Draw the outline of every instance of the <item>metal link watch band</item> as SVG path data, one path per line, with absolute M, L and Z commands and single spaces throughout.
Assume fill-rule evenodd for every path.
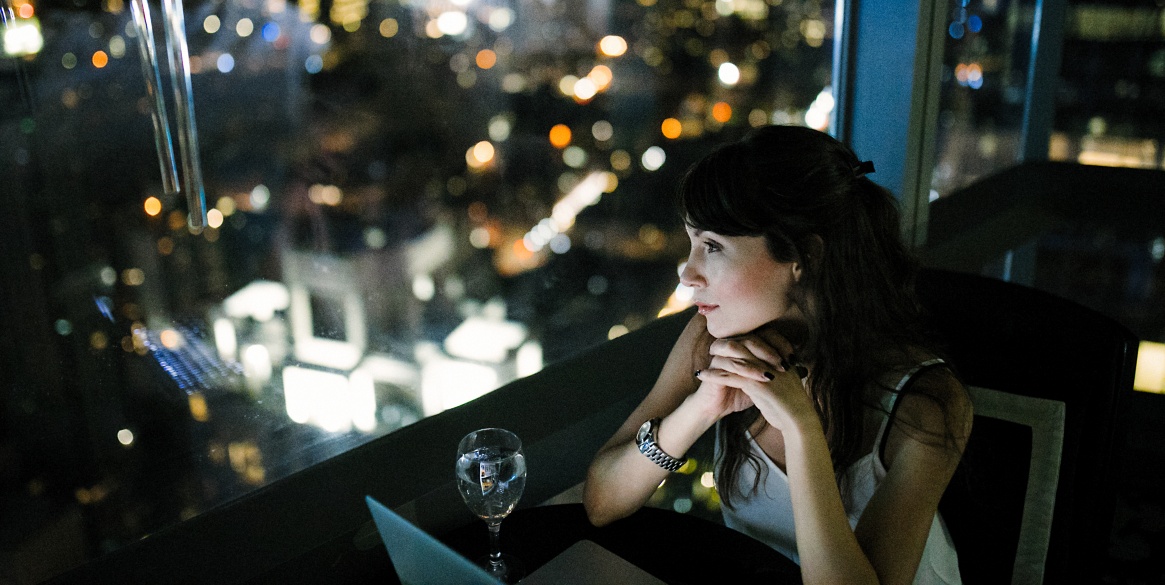
M 678 459 L 664 452 L 658 445 L 656 441 L 656 431 L 662 419 L 656 418 L 645 423 L 636 438 L 639 451 L 655 464 L 670 472 L 674 472 L 678 470 L 687 462 L 686 458 Z

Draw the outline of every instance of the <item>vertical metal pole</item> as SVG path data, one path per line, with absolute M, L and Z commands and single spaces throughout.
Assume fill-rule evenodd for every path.
M 207 226 L 207 211 L 199 155 L 189 63 L 189 55 L 181 0 L 163 0 L 162 4 L 172 84 L 175 96 L 175 110 L 178 123 L 177 129 L 183 170 L 183 179 L 189 211 L 189 224 L 192 229 L 201 230 Z
M 835 102 L 835 106 L 831 114 L 830 133 L 842 143 L 849 144 L 852 137 L 852 130 L 850 126 L 852 105 L 853 53 L 856 49 L 856 28 L 858 4 L 857 0 L 836 0 L 834 18 L 834 40 L 832 70 L 832 91 Z
M 138 44 L 141 57 L 141 66 L 145 83 L 147 96 L 152 100 L 151 118 L 154 126 L 155 142 L 160 168 L 164 192 L 168 194 L 175 194 L 180 191 L 174 157 L 172 140 L 169 125 L 169 118 L 164 98 L 160 90 L 161 84 L 161 75 L 156 53 L 148 0 L 131 0 L 131 9 L 138 38 Z

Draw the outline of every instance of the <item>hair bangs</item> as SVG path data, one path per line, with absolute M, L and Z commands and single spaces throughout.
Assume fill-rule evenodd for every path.
M 728 145 L 717 150 L 690 168 L 681 182 L 677 192 L 684 223 L 692 228 L 728 236 L 758 236 L 764 234 L 764 228 L 755 220 L 761 216 L 748 210 L 748 202 L 755 200 L 755 194 L 749 192 L 756 187 L 747 184 L 748 173 L 739 172 L 734 161 L 739 161 L 741 153 L 735 152 L 737 145 Z

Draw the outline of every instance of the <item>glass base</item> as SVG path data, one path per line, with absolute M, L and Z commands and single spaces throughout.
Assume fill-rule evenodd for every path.
M 501 556 L 502 566 L 495 569 L 488 555 L 482 557 L 477 559 L 476 563 L 484 568 L 489 574 L 503 583 L 512 584 L 516 583 L 522 578 L 526 576 L 524 564 L 518 559 L 511 555 L 503 553 Z

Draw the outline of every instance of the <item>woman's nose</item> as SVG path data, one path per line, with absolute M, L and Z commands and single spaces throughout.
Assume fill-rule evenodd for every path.
M 685 262 L 680 272 L 680 283 L 685 286 L 690 287 L 694 287 L 703 286 L 706 282 L 695 263 L 689 260 L 688 262 Z

